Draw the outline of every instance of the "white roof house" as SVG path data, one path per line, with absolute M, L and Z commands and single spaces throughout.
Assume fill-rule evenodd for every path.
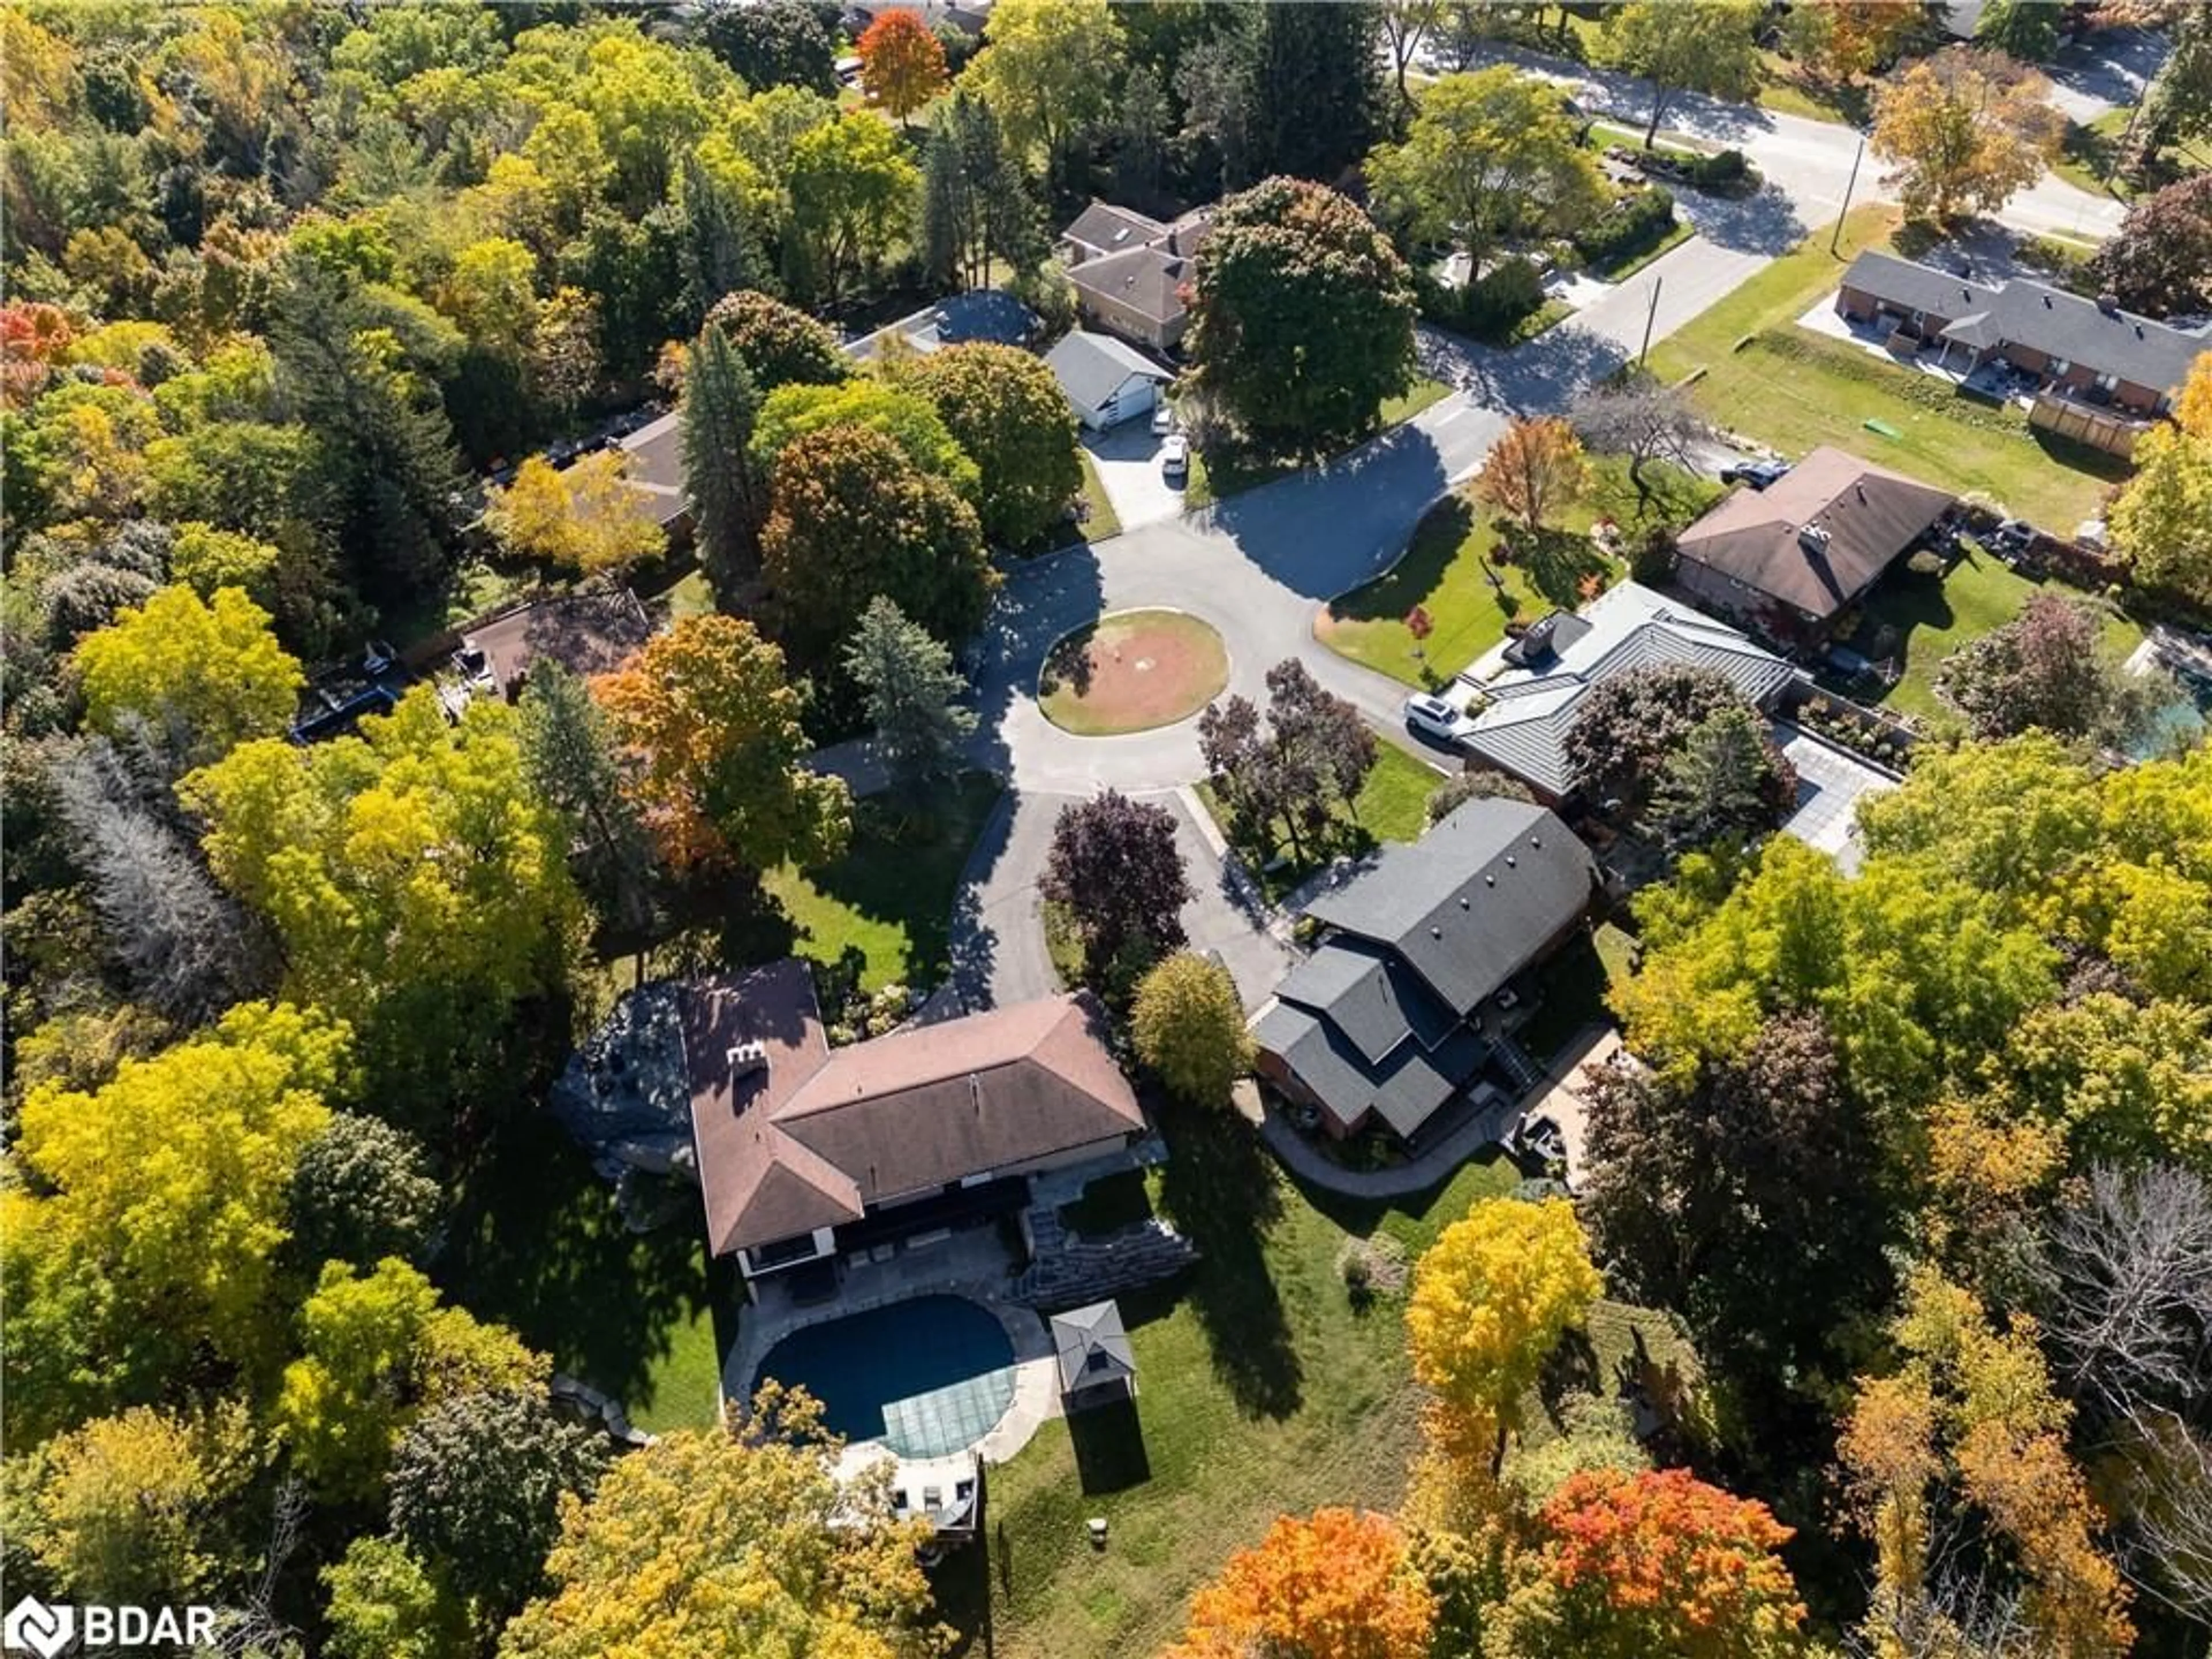
M 1596 685 L 1639 668 L 1677 665 L 1708 667 L 1726 676 L 1747 703 L 1760 708 L 1791 678 L 1796 671 L 1736 629 L 1644 586 L 1629 581 L 1613 587 L 1577 613 L 1545 617 L 1524 636 L 1488 653 L 1461 674 L 1445 698 L 1468 716 L 1455 739 L 1478 761 L 1520 778 L 1546 798 L 1557 801 L 1572 788 L 1564 744 L 1583 696 Z
M 1084 426 L 1100 432 L 1151 411 L 1156 403 L 1159 386 L 1172 379 L 1170 373 L 1123 342 L 1102 334 L 1078 330 L 1070 331 L 1047 353 L 1044 361 L 1052 370 Z

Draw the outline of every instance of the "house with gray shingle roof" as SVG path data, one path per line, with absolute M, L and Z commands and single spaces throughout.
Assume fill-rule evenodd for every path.
M 1186 295 L 1195 275 L 1197 259 L 1212 221 L 1212 208 L 1199 208 L 1169 223 L 1112 204 L 1094 199 L 1060 234 L 1058 248 L 1085 321 L 1155 349 L 1170 353 L 1180 348 L 1187 321 Z
M 1065 336 L 1045 355 L 1044 362 L 1054 376 L 1085 428 L 1102 432 L 1152 410 L 1158 399 L 1158 387 L 1173 378 L 1169 372 L 1124 343 L 1108 336 L 1075 329 Z
M 1942 361 L 1968 371 L 1993 359 L 2039 379 L 2046 394 L 2145 417 L 2164 413 L 2197 356 L 2212 348 L 2212 340 L 2124 310 L 2108 299 L 2091 299 L 2022 276 L 1996 285 L 1870 250 L 1858 255 L 1842 277 L 1836 309 L 1847 319 L 1888 329 L 1939 351 Z
M 1307 905 L 1305 915 L 1326 931 L 1319 945 L 1253 1018 L 1259 1073 L 1292 1100 L 1318 1109 L 1330 1132 L 1345 1136 L 1376 1123 L 1410 1142 L 1451 1102 L 1465 1094 L 1492 1055 L 1497 994 L 1581 927 L 1601 889 L 1592 854 L 1549 810 L 1524 802 L 1483 797 L 1466 803 L 1413 844 L 1385 848 L 1365 869 Z

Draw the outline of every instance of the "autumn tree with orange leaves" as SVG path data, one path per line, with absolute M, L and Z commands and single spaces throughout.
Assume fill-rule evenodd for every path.
M 645 646 L 619 669 L 592 680 L 592 693 L 609 715 L 626 790 L 667 865 L 678 872 L 716 866 L 757 872 L 790 860 L 804 865 L 836 857 L 850 833 L 850 794 L 842 781 L 811 772 L 799 763 L 811 746 L 799 724 L 800 695 L 792 684 L 782 652 L 743 620 L 710 613 L 686 617 Z
M 1580 441 L 1571 424 L 1564 418 L 1548 416 L 1516 419 L 1492 449 L 1473 485 L 1476 498 L 1517 520 L 1531 533 L 1540 528 L 1547 515 L 1577 499 L 1588 485 L 1588 467 Z
M 947 82 L 947 65 L 943 45 L 916 11 L 902 9 L 880 13 L 859 39 L 855 47 L 861 62 L 861 82 L 870 96 L 901 123 L 940 92 Z
M 1536 1522 L 1541 1541 L 1516 1563 L 1516 1586 L 1485 1623 L 1485 1659 L 1542 1659 L 1571 1654 L 1583 1659 L 1784 1659 L 1804 1652 L 1801 1629 L 1806 1615 L 1790 1574 L 1778 1553 L 1794 1534 L 1759 1502 L 1741 1499 L 1677 1469 L 1631 1473 L 1608 1468 L 1575 1474 L 1540 1508 Z
M 1318 1510 L 1310 1518 L 1279 1517 L 1258 1547 L 1233 1554 L 1218 1579 L 1194 1595 L 1187 1635 L 1165 1659 L 1249 1659 L 1255 1655 L 1297 1655 L 1299 1659 L 1419 1659 L 1428 1653 L 1436 1611 L 1433 1597 L 1409 1558 L 1405 1534 L 1388 1516 L 1338 1508 Z
M 2115 1659 L 2132 1645 L 2128 1591 L 2114 1563 L 2095 1544 L 2105 1521 L 2065 1446 L 2072 1406 L 2054 1393 L 2031 1320 L 2021 1316 L 1997 1328 L 1973 1293 L 1929 1267 L 1915 1275 L 1892 1334 L 1906 1362 L 1893 1376 L 1863 1379 L 1838 1446 L 1861 1523 L 1875 1547 L 1876 1579 L 1863 1634 L 1877 1656 L 1905 1652 L 1905 1638 L 1956 1639 L 1945 1608 L 1954 1600 L 1930 1563 L 1946 1552 L 1937 1518 L 1969 1505 L 2018 1567 L 2021 1611 L 2034 1638 L 2034 1651 L 2048 1659 Z

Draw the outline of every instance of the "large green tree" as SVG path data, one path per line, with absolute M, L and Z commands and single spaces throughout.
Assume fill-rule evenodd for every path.
M 1124 49 L 1123 31 L 1108 0 L 1008 0 L 991 9 L 984 31 L 985 49 L 963 76 L 963 85 L 974 90 L 994 112 L 1008 142 L 1024 155 L 1058 155 L 1071 139 L 1102 123 Z
M 1225 1106 L 1236 1083 L 1249 1066 L 1252 1051 L 1240 997 L 1225 966 L 1188 951 L 1171 956 L 1151 969 L 1138 985 L 1132 1012 L 1132 1039 L 1139 1055 L 1178 1097 L 1201 1106 Z
M 750 370 L 755 384 L 763 393 L 789 383 L 828 384 L 845 379 L 852 367 L 834 331 L 803 312 L 760 291 L 747 289 L 725 295 L 708 313 L 708 323 L 726 336 Z
M 540 799 L 565 817 L 571 830 L 571 863 L 580 886 L 604 927 L 640 928 L 651 921 L 651 849 L 642 828 L 620 788 L 621 770 L 611 726 L 582 678 L 548 656 L 532 664 L 520 710 L 519 735 L 527 774 Z
M 937 108 L 925 146 L 919 248 L 927 275 L 942 287 L 971 289 L 986 285 L 994 270 L 1026 271 L 1039 264 L 1047 251 L 1025 171 L 1017 151 L 1006 143 L 991 105 L 963 90 Z
M 792 212 L 787 239 L 787 270 L 797 289 L 831 307 L 844 299 L 856 282 L 872 279 L 896 240 L 910 225 L 921 177 L 899 134 L 880 117 L 862 109 L 801 134 L 792 147 L 790 185 Z
M 1380 147 L 1368 160 L 1369 181 L 1379 211 L 1425 240 L 1460 243 L 1471 256 L 1470 283 L 1480 274 L 1499 239 L 1516 234 L 1553 236 L 1571 234 L 1603 207 L 1606 194 L 1600 175 L 1561 100 L 1549 84 L 1501 65 L 1472 74 L 1444 76 L 1424 88 L 1403 143 Z
M 544 1395 L 517 1388 L 453 1395 L 425 1408 L 397 1440 L 388 1485 L 392 1531 L 421 1559 L 435 1562 L 453 1587 L 471 1597 L 481 1627 L 495 1629 L 543 1586 L 546 1555 L 558 1532 L 560 1503 L 566 1493 L 589 1499 L 611 1455 L 604 1432 L 560 1420 Z
M 835 426 L 865 428 L 894 440 L 913 466 L 950 483 L 963 499 L 974 501 L 981 485 L 979 468 L 949 428 L 948 419 L 928 398 L 900 384 L 871 376 L 860 377 L 834 386 L 790 385 L 775 389 L 763 404 L 753 439 L 753 464 L 763 475 L 773 476 L 783 454 L 798 437 Z
M 1372 430 L 1384 400 L 1407 389 L 1413 374 L 1415 298 L 1407 267 L 1385 237 L 1353 204 L 1323 185 L 1276 177 L 1226 201 L 1217 212 L 1196 282 L 1188 349 L 1200 387 L 1256 438 L 1267 442 L 1328 447 Z
M 292 718 L 305 678 L 298 663 L 276 641 L 267 613 L 238 588 L 218 588 L 210 604 L 189 587 L 179 584 L 161 590 L 78 642 L 75 655 L 83 684 L 88 724 L 112 736 L 129 720 L 140 720 L 175 739 L 189 761 L 212 761 L 244 739 L 280 734 Z
M 1630 0 L 1606 13 L 1599 49 L 1605 62 L 1651 82 L 1651 101 L 1644 136 L 1645 147 L 1650 146 L 1668 111 L 1685 91 L 1733 100 L 1748 100 L 1756 92 L 1761 67 L 1755 37 L 1762 10 L 1755 0 Z
M 998 577 L 990 567 L 975 514 L 951 483 L 917 469 L 894 441 L 868 428 L 837 424 L 800 436 L 786 448 L 777 464 L 771 510 L 763 538 L 764 570 L 773 593 L 771 615 L 777 637 L 802 668 L 826 667 L 871 599 L 884 595 L 942 641 L 958 645 L 981 625 Z
M 1012 346 L 981 343 L 957 345 L 927 356 L 901 373 L 901 379 L 929 399 L 960 447 L 980 470 L 977 509 L 985 536 L 996 545 L 1018 548 L 1033 544 L 1054 525 L 1084 484 L 1075 416 L 1054 376 L 1038 357 Z
M 1379 20 L 1376 7 L 1357 0 L 1307 0 L 1307 3 L 1263 7 L 1260 11 L 1256 46 L 1252 61 L 1250 132 L 1255 169 L 1333 184 L 1364 155 L 1377 132 L 1382 105 Z

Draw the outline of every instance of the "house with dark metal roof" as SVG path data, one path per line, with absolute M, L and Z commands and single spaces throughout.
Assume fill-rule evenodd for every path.
M 1572 793 L 1577 783 L 1565 754 L 1565 740 L 1586 696 L 1599 684 L 1642 668 L 1677 665 L 1708 668 L 1727 678 L 1747 705 L 1765 708 L 1794 676 L 1790 664 L 1753 642 L 1741 630 L 1649 588 L 1627 581 L 1606 591 L 1577 614 L 1555 612 L 1464 672 L 1446 698 L 1467 714 L 1454 741 L 1476 761 L 1518 778 L 1546 802 L 1556 804 Z
M 1410 1142 L 1451 1102 L 1465 1095 L 1502 1040 L 1498 994 L 1578 930 L 1600 894 L 1600 875 L 1590 851 L 1547 809 L 1525 802 L 1480 797 L 1462 805 L 1413 844 L 1385 848 L 1365 869 L 1307 905 L 1304 915 L 1325 930 L 1320 944 L 1253 1018 L 1259 1073 L 1293 1101 L 1316 1109 L 1331 1133 L 1347 1136 L 1375 1123 Z
M 1911 550 L 1956 503 L 1951 493 L 1826 446 L 1814 449 L 1765 490 L 1741 486 L 1680 534 L 1674 580 L 1686 591 L 1729 613 L 1756 621 L 1777 634 L 1815 639 L 1896 560 Z
M 2024 276 L 1991 284 L 1875 251 L 1862 252 L 1844 274 L 1835 307 L 1844 317 L 1887 335 L 1894 350 L 1934 350 L 1939 362 L 1970 374 L 1986 364 L 1998 363 L 2036 381 L 2036 405 L 2055 426 L 2063 404 L 2111 411 L 2136 423 L 2166 413 L 2196 356 L 2212 349 L 2212 340 L 2124 310 L 2109 295 L 2091 299 Z M 2111 442 L 2087 433 L 2078 434 L 2124 452 L 2132 438 Z
M 462 630 L 458 660 L 472 679 L 513 702 L 535 661 L 549 659 L 574 674 L 586 677 L 613 671 L 650 639 L 654 630 L 653 620 L 635 592 L 621 583 L 594 584 L 521 605 L 472 623 Z
M 916 1232 L 1009 1213 L 1027 1205 L 1029 1175 L 1116 1152 L 1144 1133 L 1144 1118 L 1130 1085 L 1106 1047 L 1104 1014 L 1086 994 L 1046 999 L 920 1027 L 832 1050 L 827 1044 L 807 965 L 790 959 L 686 986 L 680 1020 L 693 1136 L 711 1250 L 734 1256 L 747 1280 Z
M 1004 289 L 985 288 L 954 295 L 844 345 L 847 355 L 860 363 L 876 361 L 890 341 L 899 340 L 914 353 L 927 356 L 953 344 L 985 343 L 1018 346 L 1027 345 L 1040 331 L 1041 320 L 1029 307 Z
M 1180 348 L 1187 322 L 1187 295 L 1212 216 L 1211 207 L 1194 210 L 1172 222 L 1164 222 L 1129 209 L 1095 199 L 1060 233 L 1059 249 L 1084 319 L 1091 324 L 1159 351 L 1173 352 Z

